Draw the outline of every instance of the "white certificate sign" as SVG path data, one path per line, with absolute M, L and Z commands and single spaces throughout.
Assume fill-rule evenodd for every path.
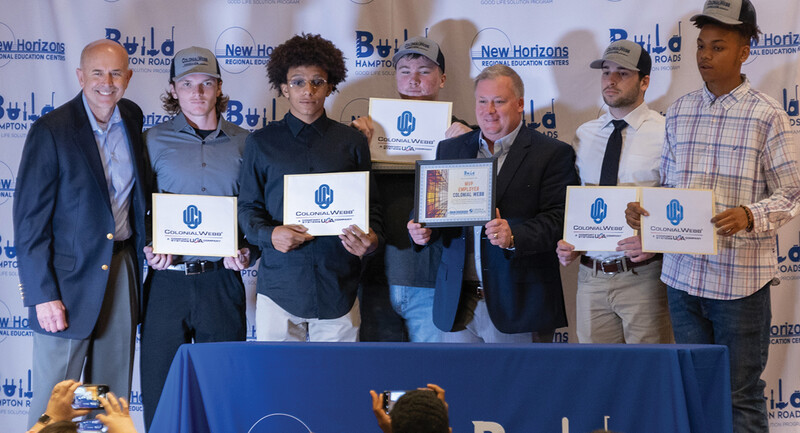
M 412 163 L 418 160 L 431 160 L 435 159 L 438 142 L 446 138 L 445 133 L 451 122 L 452 102 L 423 101 L 396 99 L 370 98 L 369 113 L 373 122 L 374 130 L 370 147 L 372 161 L 402 163 Z
M 619 241 L 635 235 L 634 230 L 628 226 L 625 217 L 625 210 L 629 202 L 637 201 L 638 188 L 624 187 L 592 187 L 568 186 L 564 229 L 564 240 L 575 246 L 577 251 L 615 251 Z
M 717 254 L 716 230 L 710 221 L 714 214 L 714 199 L 712 190 L 660 188 L 643 188 L 641 192 L 641 205 L 651 216 L 642 216 L 641 229 L 643 251 L 694 254 Z
M 366 233 L 369 228 L 369 171 L 356 172 L 324 173 L 317 174 L 284 175 L 284 201 L 283 224 L 300 224 L 308 228 L 308 233 L 314 236 L 331 236 L 341 234 L 343 229 L 354 224 Z
M 238 247 L 237 197 L 153 193 L 152 197 L 153 205 L 153 249 L 155 253 L 179 255 L 228 257 L 237 255 Z

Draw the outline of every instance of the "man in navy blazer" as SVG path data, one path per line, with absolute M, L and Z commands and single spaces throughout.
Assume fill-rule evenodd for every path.
M 553 249 L 562 234 L 566 186 L 580 182 L 574 166 L 575 156 L 571 146 L 525 127 L 522 122 L 524 89 L 522 81 L 513 69 L 498 63 L 485 69 L 475 78 L 476 115 L 480 130 L 440 142 L 437 151 L 437 159 L 496 158 L 498 163 L 496 183 L 496 217 L 483 226 L 450 228 L 432 230 L 412 221 L 408 223 L 409 235 L 418 246 L 440 241 L 444 249 L 437 276 L 434 309 L 434 323 L 445 332 L 443 341 L 455 342 L 551 342 L 556 328 L 566 326 L 566 316 L 557 257 Z
M 101 40 L 89 44 L 83 50 L 77 76 L 83 90 L 75 98 L 39 119 L 27 135 L 19 170 L 13 213 L 21 293 L 25 307 L 29 307 L 30 326 L 33 331 L 33 399 L 29 413 L 29 424 L 50 422 L 45 410 L 51 388 L 64 379 L 79 380 L 83 372 L 85 382 L 109 384 L 112 393 L 129 396 L 142 273 L 147 188 L 142 170 L 146 169 L 141 138 L 144 114 L 136 104 L 122 98 L 132 74 L 125 49 L 116 42 Z

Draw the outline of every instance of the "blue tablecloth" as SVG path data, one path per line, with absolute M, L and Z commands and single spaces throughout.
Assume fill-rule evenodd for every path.
M 380 432 L 371 411 L 370 390 L 405 390 L 435 383 L 445 388 L 453 432 L 564 433 L 584 433 L 603 427 L 606 416 L 609 430 L 625 433 L 731 432 L 731 405 L 727 348 L 718 346 L 650 345 L 583 345 L 571 344 L 491 345 L 356 343 L 352 344 L 250 343 L 184 344 L 175 356 L 150 433 L 207 432 L 343 433 Z

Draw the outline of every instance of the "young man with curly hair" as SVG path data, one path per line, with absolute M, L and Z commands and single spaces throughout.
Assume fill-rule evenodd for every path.
M 239 213 L 240 223 L 249 241 L 258 245 L 262 251 L 257 288 L 256 320 L 258 341 L 357 341 L 360 317 L 356 296 L 360 273 L 360 257 L 376 250 L 382 230 L 381 217 L 374 186 L 370 186 L 369 227 L 364 232 L 354 224 L 346 228 L 337 240 L 335 236 L 313 237 L 303 225 L 283 224 L 284 175 L 352 171 L 370 171 L 371 162 L 367 140 L 363 133 L 326 117 L 324 101 L 346 77 L 346 69 L 342 52 L 329 41 L 318 35 L 297 35 L 275 48 L 267 65 L 267 73 L 273 88 L 290 102 L 290 110 L 281 121 L 272 123 L 248 136 L 240 180 Z

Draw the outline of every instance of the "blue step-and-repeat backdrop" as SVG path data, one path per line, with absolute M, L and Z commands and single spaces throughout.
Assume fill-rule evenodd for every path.
M 642 44 L 654 58 L 653 70 L 645 101 L 661 113 L 678 97 L 702 85 L 694 57 L 697 32 L 688 18 L 702 9 L 703 0 L 390 0 L 104 0 L 45 0 L 29 2 L 0 0 L 0 386 L 0 423 L 8 431 L 23 431 L 32 393 L 30 385 L 31 333 L 19 294 L 11 213 L 18 165 L 26 133 L 37 118 L 75 96 L 79 90 L 75 72 L 83 45 L 102 37 L 120 42 L 128 50 L 134 74 L 126 95 L 144 109 L 147 128 L 165 119 L 159 98 L 167 84 L 171 58 L 178 49 L 197 44 L 215 51 L 223 69 L 223 90 L 231 99 L 225 118 L 252 131 L 285 114 L 289 105 L 270 90 L 264 67 L 274 47 L 298 32 L 318 33 L 333 41 L 347 56 L 348 78 L 326 106 L 329 116 L 345 123 L 368 112 L 368 97 L 395 97 L 392 55 L 407 37 L 424 34 L 440 42 L 447 59 L 447 82 L 440 99 L 454 101 L 453 115 L 475 123 L 471 79 L 484 67 L 500 61 L 518 70 L 526 85 L 525 120 L 545 134 L 569 142 L 578 126 L 603 112 L 598 72 L 587 67 L 611 41 L 626 38 Z M 800 275 L 800 222 L 794 221 L 780 231 L 778 252 L 780 285 L 773 288 L 772 349 L 764 378 L 772 432 L 800 432 L 800 377 L 795 369 L 800 362 L 800 320 L 798 292 Z M 795 0 L 754 0 L 763 36 L 743 68 L 754 86 L 783 103 L 795 133 L 800 132 L 799 62 L 800 34 L 800 3 Z M 564 271 L 569 315 L 574 318 L 575 264 Z M 255 269 L 243 272 L 249 288 L 249 323 L 253 324 Z M 137 423 L 141 424 L 137 364 L 131 400 Z M 558 341 L 575 342 L 571 329 L 559 330 Z

